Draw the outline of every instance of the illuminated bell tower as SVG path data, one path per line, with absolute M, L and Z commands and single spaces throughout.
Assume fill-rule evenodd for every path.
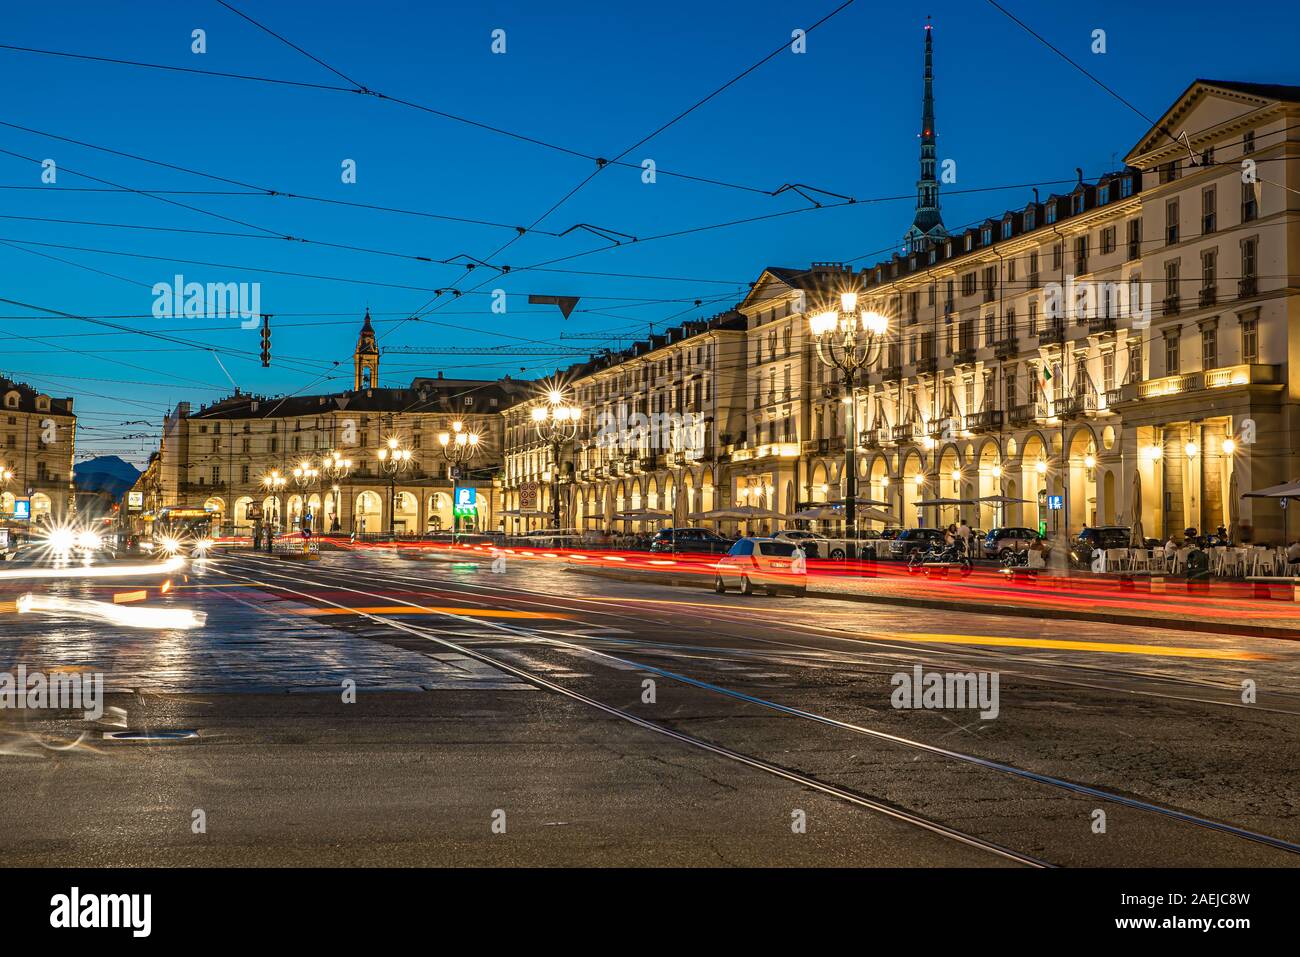
M 379 361 L 380 355 L 368 308 L 367 308 L 354 355 L 355 380 L 354 391 L 378 387 L 379 383 Z

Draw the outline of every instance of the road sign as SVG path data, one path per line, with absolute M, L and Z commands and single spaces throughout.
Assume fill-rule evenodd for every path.
M 1059 495 L 1048 495 L 1048 510 L 1062 510 L 1063 506 L 1063 496 Z
M 454 497 L 453 514 L 458 517 L 473 517 L 477 516 L 476 487 L 460 487 L 455 490 Z
M 25 498 L 15 499 L 13 517 L 17 520 L 29 520 L 31 516 L 31 508 L 30 499 Z
M 522 483 L 519 489 L 519 502 L 521 511 L 531 511 L 537 509 L 538 499 L 538 484 L 535 482 Z
M 143 491 L 128 491 L 128 511 L 141 511 L 143 508 Z

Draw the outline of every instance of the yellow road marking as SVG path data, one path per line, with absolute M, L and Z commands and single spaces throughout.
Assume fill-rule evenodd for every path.
M 1224 649 L 1100 642 L 994 636 L 955 635 L 931 633 L 908 633 L 889 635 L 877 633 L 876 637 L 885 640 L 953 644 L 1000 646 L 1060 650 L 1081 651 L 1227 660 L 1273 660 L 1272 656 L 1261 653 Z
M 781 621 L 783 626 L 814 634 L 833 633 L 877 640 L 1034 648 L 1048 650 L 1082 651 L 1223 660 L 1277 660 L 1275 656 L 1263 653 L 1226 649 L 1149 645 L 1141 644 L 991 636 L 951 635 L 932 633 L 887 634 L 879 631 L 859 632 L 832 626 L 810 626 Z M 671 599 L 609 598 L 600 597 L 586 599 L 601 602 L 637 602 L 709 608 L 716 610 L 726 607 L 711 603 L 690 602 Z M 766 623 L 777 623 L 778 619 L 767 616 Z
M 472 608 L 416 606 L 382 606 L 351 608 L 315 608 L 298 610 L 298 614 L 317 616 L 357 614 L 391 615 L 406 614 L 450 614 L 471 617 L 515 619 L 555 619 L 568 620 L 570 616 L 551 613 L 526 611 Z

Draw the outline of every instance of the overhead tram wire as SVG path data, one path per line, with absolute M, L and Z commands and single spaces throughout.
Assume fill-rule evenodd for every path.
M 687 108 L 618 154 L 612 162 L 617 165 L 630 152 L 657 136 L 714 98 L 788 48 L 788 44 L 784 40 L 780 46 L 751 66 Z M 611 162 L 603 158 L 598 158 L 594 169 L 529 226 L 530 230 L 535 228 L 595 178 Z M 844 0 L 840 5 L 806 29 L 805 35 L 812 32 L 843 10 L 853 4 L 856 0 Z M 490 261 L 507 249 L 525 233 L 521 232 L 484 258 Z M 413 319 L 426 310 L 439 296 L 435 297 L 415 311 Z M 487 278 L 472 289 L 478 289 L 494 279 Z M 382 338 L 392 334 L 402 325 L 398 325 L 386 332 Z M 469 270 L 457 281 L 457 285 L 469 275 Z
M 329 84 L 178 66 L 64 51 L 60 51 L 10 44 L 0 44 L 0 49 L 35 55 L 81 60 L 187 74 L 264 83 L 311 90 L 365 95 L 526 143 L 592 162 L 599 160 L 599 156 L 455 114 L 399 97 L 372 90 Z M 656 171 L 659 175 L 682 179 L 720 187 L 771 196 L 778 191 L 660 168 Z M 619 162 L 610 164 L 640 171 L 639 164 Z
M 251 183 L 189 167 L 152 158 L 18 124 L 0 120 L 1 126 L 131 160 L 190 175 L 244 188 L 249 192 L 213 191 L 213 195 L 253 196 L 292 199 L 442 220 L 468 225 L 474 225 L 518 231 L 518 225 L 472 218 L 316 196 L 287 191 Z M 128 187 L 116 187 L 121 191 L 166 194 L 166 190 L 139 190 Z M 54 192 L 76 188 L 38 186 L 33 188 Z M 544 235 L 558 237 L 558 233 L 537 231 Z
M 1080 64 L 1024 22 L 994 0 L 986 0 L 989 4 L 1009 19 L 1104 91 L 1142 119 L 1151 127 L 1157 129 L 1178 146 L 1187 146 L 1184 142 L 1173 134 L 1165 125 L 1153 119 L 1118 92 Z M 1260 181 L 1300 195 L 1300 189 L 1281 183 L 1261 179 Z

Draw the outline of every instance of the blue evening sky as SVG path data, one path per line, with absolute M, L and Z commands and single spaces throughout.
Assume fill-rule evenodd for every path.
M 920 110 L 923 24 L 933 14 L 939 158 L 957 161 L 958 181 L 941 200 L 950 229 L 1026 202 L 1029 189 L 1112 169 L 1146 128 L 1145 122 L 983 0 L 878 3 L 858 0 L 808 36 L 806 54 L 785 51 L 625 158 L 630 162 L 768 190 L 793 182 L 874 202 L 807 212 L 611 249 L 503 277 L 478 269 L 277 239 L 122 228 L 121 224 L 297 237 L 437 260 L 467 255 L 485 260 L 514 234 L 502 228 L 280 197 L 65 191 L 69 187 L 106 188 L 80 173 L 136 190 L 234 190 L 238 187 L 0 125 L 0 297 L 182 337 L 227 352 L 211 353 L 0 303 L 1 371 L 56 395 L 74 395 L 82 418 L 78 453 L 115 452 L 140 462 L 157 441 L 158 421 L 177 401 L 208 402 L 238 386 L 260 394 L 347 389 L 360 314 L 371 308 L 386 346 L 560 346 L 588 350 L 629 341 L 560 337 L 604 332 L 626 336 L 727 308 L 765 266 L 884 258 L 911 222 Z M 231 0 L 232 4 L 369 89 L 593 156 L 614 157 L 833 9 L 838 1 L 478 2 Z M 372 97 L 0 50 L 1 121 L 283 192 L 511 225 L 533 223 L 588 175 L 592 161 Z M 1271 2 L 1240 9 L 1200 0 L 1175 5 L 1005 0 L 1003 5 L 1153 118 L 1196 77 L 1294 83 L 1300 6 Z M 0 43 L 340 86 L 351 84 L 211 0 L 31 4 L 5 0 Z M 608 167 L 542 221 L 538 230 L 560 233 L 583 223 L 639 238 L 807 207 L 796 192 L 773 196 L 666 176 L 644 185 L 638 169 Z M 178 274 L 197 282 L 260 282 L 261 311 L 273 313 L 273 367 L 260 368 L 258 334 L 229 319 L 154 319 L 152 285 Z M 389 355 L 382 362 L 383 385 L 406 384 L 414 375 L 541 375 L 571 361 L 548 355 Z M 588 230 L 563 236 L 527 235 L 489 261 L 517 269 L 609 245 Z M 528 293 L 583 296 L 567 322 L 554 307 L 527 305 Z M 397 323 L 450 286 L 477 292 L 436 298 L 422 321 Z M 42 187 L 40 160 L 58 163 L 57 185 Z M 207 53 L 190 52 L 195 27 L 207 30 Z M 490 291 L 506 290 L 506 314 L 492 313 Z M 343 160 L 357 161 L 357 183 L 340 182 Z M 1106 30 L 1107 53 L 1090 53 L 1094 29 Z M 491 53 L 491 32 L 506 33 L 506 54 Z M 112 227 L 34 221 L 25 217 L 113 223 Z M 952 190 L 1012 185 L 1012 190 L 955 195 Z

